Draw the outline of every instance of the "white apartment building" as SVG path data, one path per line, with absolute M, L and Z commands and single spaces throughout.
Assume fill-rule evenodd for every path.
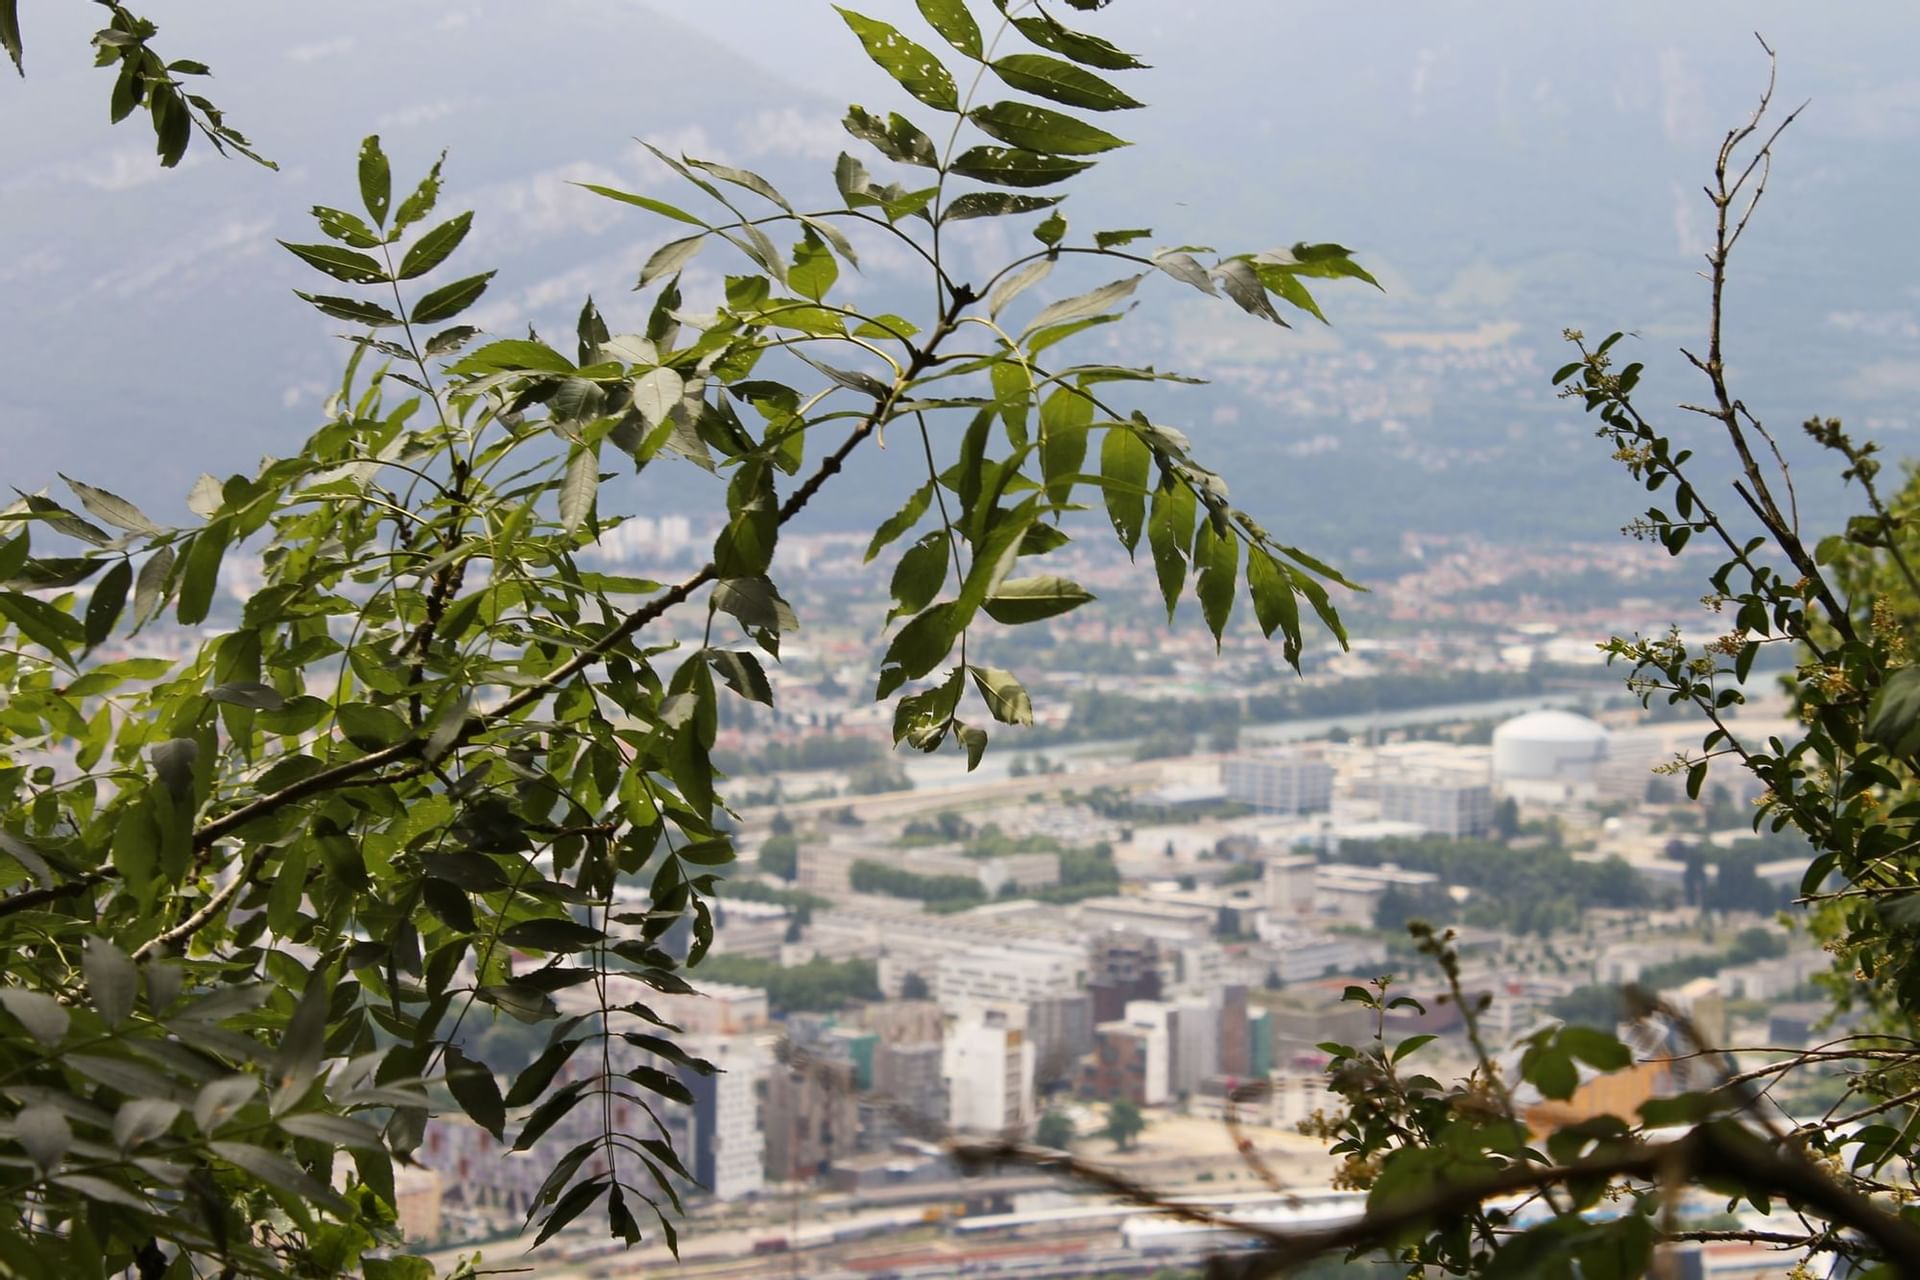
M 951 951 L 942 949 L 932 963 L 931 972 L 923 972 L 933 999 L 946 1009 L 956 1009 L 966 1004 L 1023 1003 L 1043 998 L 1076 994 L 1086 989 L 1087 955 L 1085 945 L 1034 941 L 1015 945 L 997 944 L 977 945 Z
M 1390 863 L 1379 866 L 1335 863 L 1322 863 L 1316 869 L 1314 893 L 1319 919 L 1365 928 L 1374 927 L 1378 902 L 1390 889 L 1405 893 L 1417 893 L 1438 888 L 1441 880 L 1433 873 L 1407 870 Z
M 1034 1049 L 1013 1011 L 987 1008 L 970 1010 L 949 1021 L 942 1042 L 942 1069 L 947 1085 L 949 1122 L 956 1132 L 995 1135 L 1021 1132 L 1033 1118 Z
M 689 1037 L 681 1043 L 688 1052 L 712 1062 L 719 1070 L 708 1076 L 690 1074 L 683 1078 L 695 1097 L 690 1116 L 688 1144 L 682 1155 L 697 1182 L 721 1200 L 736 1200 L 756 1195 L 764 1189 L 764 1134 L 760 1111 L 762 1086 L 771 1062 L 770 1045 L 760 1036 Z
M 712 954 L 734 954 L 756 959 L 779 960 L 790 918 L 789 910 L 780 904 L 739 899 L 726 899 L 719 902 L 716 912 L 714 937 L 711 949 Z
M 1387 963 L 1386 945 L 1377 939 L 1329 934 L 1296 924 L 1284 925 L 1269 921 L 1262 935 L 1267 944 L 1263 954 L 1270 973 L 1283 985 L 1319 980 L 1330 974 L 1356 974 L 1381 970 Z
M 1416 824 L 1429 834 L 1458 838 L 1484 835 L 1491 825 L 1493 806 L 1491 784 L 1461 776 L 1434 773 L 1383 779 L 1377 784 L 1381 819 Z
M 1330 808 L 1335 769 L 1327 761 L 1297 752 L 1233 756 L 1221 763 L 1221 782 L 1228 798 L 1265 812 L 1294 813 L 1320 812 Z
M 1315 883 L 1318 859 L 1310 854 L 1281 853 L 1268 856 L 1265 861 L 1263 880 L 1269 919 L 1290 920 L 1313 916 L 1315 909 Z
M 1208 907 L 1164 902 L 1137 896 L 1112 896 L 1087 899 L 1079 904 L 1079 919 L 1088 931 L 1127 930 L 1162 941 L 1181 942 L 1202 941 L 1213 935 L 1218 913 Z

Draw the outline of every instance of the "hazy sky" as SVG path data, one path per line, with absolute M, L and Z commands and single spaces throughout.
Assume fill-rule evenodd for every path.
M 200 0 L 160 11 L 162 52 L 213 64 L 212 95 L 284 170 L 274 175 L 195 147 L 179 172 L 158 171 L 144 124 L 106 125 L 107 74 L 89 65 L 90 5 L 24 5 L 29 79 L 0 83 L 0 374 L 11 388 L 0 414 L 0 480 L 33 489 L 60 468 L 173 503 L 200 470 L 233 471 L 296 443 L 341 359 L 332 328 L 287 295 L 311 282 L 271 241 L 312 238 L 306 206 L 348 201 L 357 139 L 380 131 L 404 174 L 451 147 L 449 205 L 480 211 L 465 260 L 503 269 L 481 317 L 504 330 L 570 312 L 587 291 L 618 305 L 660 228 L 578 193 L 570 179 L 665 189 L 633 135 L 758 167 L 798 190 L 826 190 L 843 105 L 907 106 L 821 0 L 578 0 L 260 5 L 257 0 Z M 1152 105 L 1115 125 L 1141 145 L 1096 168 L 1072 203 L 1079 225 L 1153 225 L 1168 237 L 1256 249 L 1304 238 L 1352 243 L 1392 287 L 1386 300 L 1341 296 L 1335 334 L 1500 321 L 1547 348 L 1561 323 L 1662 328 L 1693 313 L 1689 268 L 1706 225 L 1696 186 L 1717 134 L 1751 102 L 1765 69 L 1749 32 L 1760 27 L 1780 50 L 1783 99 L 1816 101 L 1785 147 L 1772 211 L 1749 261 L 1751 347 L 1768 370 L 1821 343 L 1872 342 L 1850 365 L 1820 358 L 1822 403 L 1851 396 L 1885 418 L 1920 387 L 1920 338 L 1910 226 L 1920 122 L 1920 4 L 1637 0 L 1600 7 L 1503 0 L 1350 3 L 1346 0 L 1119 0 L 1100 15 L 1076 15 L 1156 65 L 1129 85 Z M 866 0 L 870 12 L 917 26 L 909 0 Z

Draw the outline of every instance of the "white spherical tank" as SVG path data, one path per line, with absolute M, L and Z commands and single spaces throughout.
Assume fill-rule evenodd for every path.
M 1605 728 L 1589 718 L 1565 711 L 1543 710 L 1522 715 L 1499 726 L 1492 735 L 1493 772 L 1496 782 L 1525 781 L 1588 783 L 1594 781 L 1597 767 L 1607 759 L 1609 734 Z

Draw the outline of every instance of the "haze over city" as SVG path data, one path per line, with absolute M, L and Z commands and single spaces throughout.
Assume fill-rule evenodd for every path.
M 26 3 L 0 153 L 0 353 L 8 507 L 0 536 L 0 951 L 0 1165 L 20 1172 L 0 1274 L 59 1275 L 89 1248 L 116 1274 L 445 1276 L 1191 1277 L 1271 1271 L 1839 1279 L 1899 1254 L 1915 1188 L 1911 986 L 1920 587 L 1908 561 L 1920 304 L 1911 234 L 1920 10 L 1905 4 L 1394 5 L 876 0 L 854 15 L 809 0 L 180 6 L 142 35 L 122 8 Z M 169 165 L 162 108 L 109 122 L 110 62 L 149 39 L 218 104 Z M 278 167 L 216 153 L 222 118 Z

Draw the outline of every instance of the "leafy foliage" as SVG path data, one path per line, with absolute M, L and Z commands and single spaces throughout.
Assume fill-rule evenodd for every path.
M 442 166 L 400 186 L 376 137 L 359 153 L 358 209 L 316 208 L 318 239 L 285 247 L 326 279 L 304 301 L 355 330 L 341 386 L 309 439 L 250 474 L 203 478 L 189 500 L 199 524 L 168 528 L 104 489 L 71 480 L 72 503 L 34 493 L 0 513 L 0 952 L 0 1157 L 10 1172 L 0 1266 L 27 1276 L 135 1267 L 268 1275 L 395 1271 L 394 1162 L 411 1158 L 433 1113 L 455 1111 L 520 1150 L 559 1151 L 532 1210 L 542 1240 L 598 1208 L 611 1234 L 633 1243 L 648 1211 L 669 1245 L 687 1173 L 668 1141 L 615 1127 L 614 1104 L 673 1106 L 709 1067 L 678 1049 L 644 993 L 687 990 L 666 934 L 685 921 L 695 966 L 711 944 L 717 878 L 734 857 L 712 754 L 722 700 L 772 701 L 765 665 L 799 623 L 770 574 L 782 528 L 831 483 L 851 454 L 892 431 L 926 459 L 925 478 L 872 539 L 869 560 L 906 538 L 891 580 L 900 624 L 876 658 L 876 698 L 893 701 L 895 742 L 982 757 L 990 724 L 1029 724 L 1033 704 L 1015 673 L 982 660 L 995 634 L 1081 608 L 1092 594 L 1047 566 L 1097 501 L 1130 552 L 1145 532 L 1169 615 L 1190 581 L 1218 639 L 1245 584 L 1259 625 L 1298 660 L 1302 608 L 1343 637 L 1327 588 L 1339 574 L 1269 534 L 1195 457 L 1186 434 L 1112 399 L 1116 389 L 1177 376 L 1067 355 L 1075 335 L 1119 319 L 1137 289 L 1166 277 L 1280 323 L 1282 307 L 1320 315 L 1302 279 L 1368 276 L 1336 245 L 1199 260 L 1193 248 L 1136 253 L 1137 230 L 1071 237 L 1057 199 L 995 189 L 1054 187 L 1118 141 L 1077 113 L 1138 105 L 1105 77 L 1138 61 L 1036 12 L 982 26 L 959 0 L 924 0 L 939 42 L 980 64 L 965 91 L 939 55 L 885 22 L 844 14 L 870 55 L 940 123 L 850 111 L 848 133 L 906 172 L 887 182 L 848 154 L 833 169 L 839 203 L 808 213 L 750 171 L 657 151 L 706 212 L 605 188 L 598 194 L 678 224 L 638 272 L 652 309 L 642 332 L 614 333 L 588 299 L 569 343 L 539 333 L 489 338 L 458 319 L 487 292 L 493 272 L 456 264 L 472 218 L 437 214 Z M 672 585 L 590 571 L 579 557 L 616 518 L 601 487 L 621 470 L 653 465 L 711 477 L 721 528 L 706 564 Z M 245 144 L 154 70 L 140 23 L 102 41 L 133 98 L 152 106 L 166 164 L 180 158 L 182 112 L 216 144 Z M 917 320 L 863 313 L 838 282 L 861 261 L 854 236 L 884 239 L 925 265 L 936 302 Z M 956 221 L 1041 214 L 1034 248 L 983 279 L 962 280 L 942 244 Z M 544 1030 L 545 1047 L 507 1079 L 462 1028 L 498 1016 Z M 109 641 L 168 624 L 194 633 L 185 659 L 110 656 Z M 731 260 L 722 296 L 699 312 L 683 297 L 680 272 L 703 254 Z M 240 549 L 259 556 L 262 581 L 229 626 L 221 568 Z M 1125 275 L 1049 301 L 1039 291 L 1080 265 Z M 699 644 L 662 637 L 670 612 L 705 607 Z M 977 101 L 985 73 L 1040 103 Z
M 1697 540 L 1717 547 L 1707 603 L 1731 628 L 1703 646 L 1671 632 L 1610 640 L 1603 647 L 1644 700 L 1692 710 L 1708 725 L 1700 748 L 1673 763 L 1696 799 L 1716 765 L 1745 768 L 1768 786 L 1752 814 L 1756 830 L 1796 831 L 1813 846 L 1799 895 L 1838 962 L 1835 988 L 1860 995 L 1875 1016 L 1872 1029 L 1803 1051 L 1763 1050 L 1738 1070 L 1684 1013 L 1630 987 L 1616 1006 L 1587 987 L 1562 1007 L 1608 1026 L 1544 1025 L 1499 1059 L 1489 1053 L 1478 1023 L 1486 1002 L 1464 997 L 1450 935 L 1416 922 L 1409 931 L 1446 976 L 1478 1062 L 1466 1079 L 1445 1084 L 1411 1065 L 1430 1036 L 1387 1042 L 1387 1012 L 1408 1002 L 1384 980 L 1346 993 L 1377 1016 L 1369 1045 L 1324 1044 L 1343 1109 L 1318 1125 L 1345 1161 L 1343 1180 L 1368 1195 L 1366 1220 L 1301 1241 L 1295 1253 L 1382 1248 L 1423 1273 L 1635 1277 L 1650 1273 L 1659 1240 L 1748 1240 L 1800 1258 L 1795 1274 L 1911 1275 L 1920 1251 L 1920 1214 L 1913 1210 L 1917 1121 L 1915 1030 L 1920 994 L 1913 930 L 1920 922 L 1914 778 L 1920 775 L 1920 707 L 1899 610 L 1860 586 L 1871 581 L 1920 601 L 1905 511 L 1879 497 L 1873 451 L 1827 419 L 1807 423 L 1808 434 L 1841 458 L 1868 505 L 1843 538 L 1803 539 L 1786 466 L 1762 419 L 1731 389 L 1723 343 L 1727 263 L 1764 190 L 1781 123 L 1762 133 L 1772 86 L 1751 119 L 1725 137 L 1708 190 L 1717 225 L 1708 259 L 1711 306 L 1705 354 L 1687 356 L 1706 381 L 1711 398 L 1691 409 L 1713 423 L 1729 451 L 1737 504 L 1723 510 L 1698 478 L 1706 464 L 1638 406 L 1641 364 L 1615 365 L 1618 332 L 1594 345 L 1570 331 L 1577 355 L 1553 379 L 1590 412 L 1628 474 L 1662 497 L 1629 530 L 1677 555 Z M 1799 658 L 1790 681 L 1805 733 L 1757 738 L 1734 716 L 1762 650 L 1789 647 Z M 1765 1229 L 1699 1227 L 1684 1220 L 1688 1188 L 1774 1218 Z M 1570 1106 L 1589 1078 L 1631 1070 L 1660 1085 L 1633 1113 L 1609 1114 L 1606 1090 Z M 1797 1076 L 1839 1071 L 1844 1084 L 1824 1114 L 1798 1115 L 1785 1101 Z M 1730 952 L 1649 976 L 1660 983 L 1770 952 L 1778 942 L 1765 932 L 1739 937 Z M 1612 1033 L 1615 1012 L 1631 1019 L 1637 1053 Z
M 223 112 L 203 95 L 190 89 L 186 79 L 209 76 L 209 67 L 194 59 L 165 60 L 149 46 L 159 29 L 114 0 L 94 0 L 108 11 L 108 23 L 92 36 L 96 66 L 116 71 L 110 98 L 111 119 L 117 124 L 144 107 L 149 114 L 161 166 L 172 168 L 180 162 L 196 131 L 218 152 L 233 151 L 270 169 L 278 166 L 256 152 L 247 138 L 225 122 Z M 0 0 L 0 45 L 19 74 L 25 75 L 24 54 L 18 15 L 19 0 Z

